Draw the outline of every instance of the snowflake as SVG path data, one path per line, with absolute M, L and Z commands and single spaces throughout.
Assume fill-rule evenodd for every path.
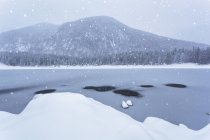
M 12 10 L 8 11 L 11 13 L 9 14 L 13 14 L 14 11 Z

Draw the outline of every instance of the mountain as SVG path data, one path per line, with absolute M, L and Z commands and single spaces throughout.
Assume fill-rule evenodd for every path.
M 157 50 L 158 51 L 166 51 L 176 49 L 174 48 L 180 49 L 185 48 L 183 49 L 201 48 L 205 48 L 210 47 L 209 45 L 202 44 L 191 42 L 173 39 L 156 35 L 151 33 L 146 32 L 131 28 L 110 17 L 100 16 L 94 17 L 85 18 L 72 22 L 65 23 L 59 26 L 54 25 L 50 24 L 38 24 L 33 26 L 11 31 L 0 34 L 0 51 L 21 52 L 29 52 L 38 54 L 40 53 L 45 54 L 64 55 L 80 57 L 83 56 L 98 56 L 123 53 L 129 52 Z
M 47 23 L 41 23 L 35 25 L 19 29 L 6 32 L 0 34 L 0 51 L 19 52 L 26 52 L 30 50 L 35 47 L 38 42 L 41 42 L 45 40 L 43 39 L 50 38 L 48 37 L 56 33 L 58 26 L 53 24 Z

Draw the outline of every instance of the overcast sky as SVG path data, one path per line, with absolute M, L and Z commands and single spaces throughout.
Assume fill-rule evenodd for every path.
M 63 23 L 67 21 L 72 21 L 80 18 L 92 16 L 101 16 L 99 15 L 109 16 L 113 17 L 127 25 L 141 30 L 147 31 L 161 35 L 186 40 L 188 40 L 210 44 L 210 0 L 0 0 L 0 32 L 35 24 L 42 22 L 48 22 L 52 23 L 59 24 Z

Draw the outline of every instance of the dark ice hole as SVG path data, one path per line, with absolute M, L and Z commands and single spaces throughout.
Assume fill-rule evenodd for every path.
M 139 87 L 150 88 L 155 87 L 152 85 L 142 85 Z
M 165 84 L 166 86 L 178 88 L 186 88 L 188 86 L 181 84 L 169 83 L 170 84 Z
M 120 94 L 125 96 L 129 96 L 140 97 L 144 97 L 136 91 L 125 89 L 120 89 L 118 90 L 114 90 L 113 92 L 117 94 Z
M 35 94 L 43 94 L 52 93 L 56 91 L 56 89 L 48 89 L 44 90 L 36 91 Z
M 99 92 L 103 92 L 110 91 L 116 89 L 116 87 L 110 86 L 87 86 L 82 89 L 89 89 L 94 90 Z

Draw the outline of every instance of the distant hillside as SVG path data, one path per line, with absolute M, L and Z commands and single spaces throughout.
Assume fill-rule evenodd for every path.
M 160 36 L 150 33 L 131 28 L 110 17 L 99 16 L 101 17 L 91 17 L 82 19 L 72 22 L 65 23 L 59 26 L 51 24 L 45 23 L 7 32 L 0 34 L 0 62 L 10 65 L 65 65 L 80 65 L 91 64 L 95 65 L 108 64 L 160 64 L 183 63 L 188 62 L 205 64 L 210 62 L 210 45 L 202 44 L 186 41 L 178 40 Z
M 36 47 L 39 42 L 43 42 L 46 38 L 48 38 L 54 34 L 56 33 L 58 26 L 56 25 L 51 24 L 47 23 L 41 23 L 32 26 L 19 29 L 6 32 L 0 34 L 0 51 L 17 52 L 28 52 L 32 49 Z
M 146 32 L 134 29 L 127 26 L 112 18 L 103 16 L 101 17 L 91 17 L 82 19 L 72 22 L 65 23 L 60 26 L 49 24 L 38 24 L 33 26 L 20 29 L 0 34 L 0 50 L 3 51 L 24 52 L 28 52 L 50 54 L 55 54 L 73 56 L 89 56 L 113 54 L 117 54 L 127 52 L 135 51 L 164 50 L 162 51 L 173 50 L 174 48 L 181 49 L 191 49 L 194 47 L 204 48 L 209 47 L 208 45 L 190 42 L 172 39 L 171 38 L 163 37 Z

